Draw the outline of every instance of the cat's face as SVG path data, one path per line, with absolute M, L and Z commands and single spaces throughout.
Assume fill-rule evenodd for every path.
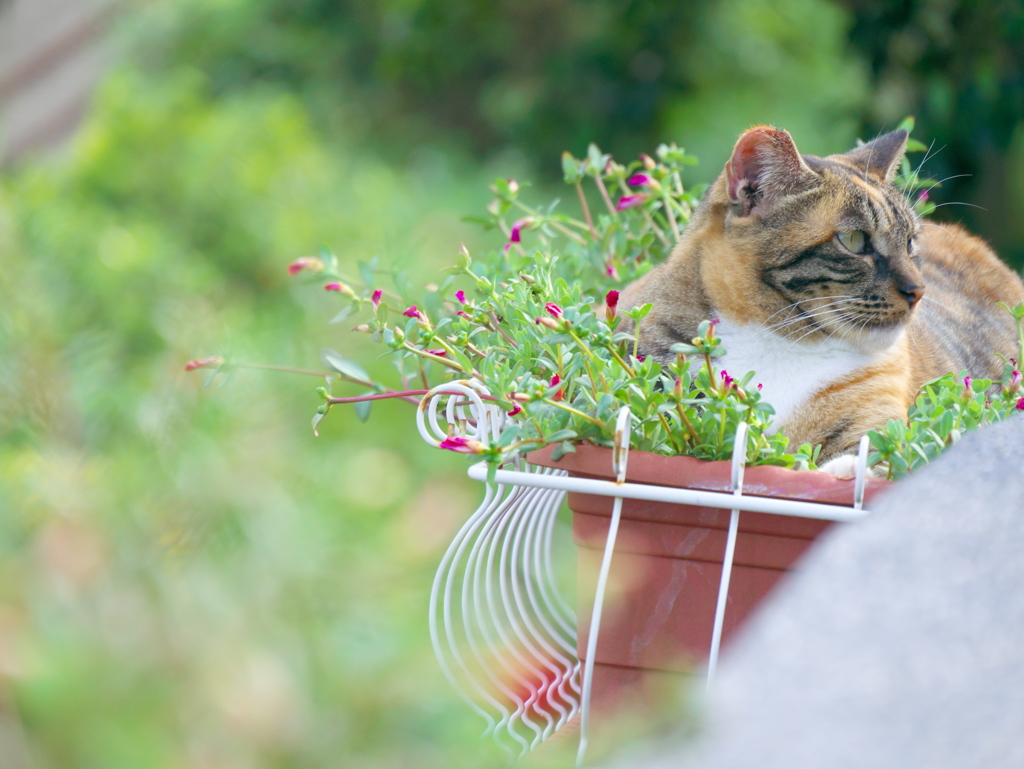
M 742 135 L 718 187 L 723 220 L 722 237 L 734 259 L 717 267 L 732 273 L 734 281 L 720 277 L 710 282 L 743 294 L 746 317 L 734 320 L 759 323 L 771 332 L 802 343 L 832 339 L 852 349 L 867 351 L 891 345 L 924 295 L 924 286 L 914 240 L 920 225 L 912 206 L 890 182 L 905 148 L 906 132 L 894 132 L 843 155 L 824 157 L 800 156 L 787 133 L 759 127 Z

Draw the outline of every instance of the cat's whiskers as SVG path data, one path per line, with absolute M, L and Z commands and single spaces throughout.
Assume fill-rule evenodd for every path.
M 762 338 L 768 334 L 777 334 L 787 328 L 803 322 L 812 322 L 812 329 L 822 326 L 816 320 L 822 318 L 841 310 L 843 305 L 847 304 L 848 300 L 856 297 L 847 296 L 840 299 L 817 307 L 810 311 L 799 310 L 799 315 L 785 319 L 762 329 L 758 336 Z
M 832 306 L 842 304 L 847 300 L 855 298 L 851 295 L 834 295 L 830 296 L 799 300 L 778 310 L 759 324 L 759 334 L 762 335 L 775 332 L 779 329 L 806 319 L 815 317 Z M 814 308 L 810 311 L 804 311 L 798 306 L 802 303 L 817 300 L 835 300 Z M 795 316 L 791 315 L 773 324 L 769 324 L 772 318 L 787 310 L 794 310 L 799 314 Z
M 941 152 L 943 147 L 936 151 L 933 156 L 932 150 L 934 146 L 934 139 L 925 153 L 925 154 L 917 166 L 912 173 L 911 179 L 918 179 L 924 164 L 928 160 Z M 911 199 L 912 191 L 907 187 L 903 187 L 903 197 L 908 206 L 913 207 L 913 203 Z

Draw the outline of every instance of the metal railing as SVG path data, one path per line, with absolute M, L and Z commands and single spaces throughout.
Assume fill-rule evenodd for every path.
M 577 762 L 581 766 L 587 750 L 593 673 L 607 582 L 614 553 L 624 499 L 637 499 L 731 510 L 707 670 L 707 685 L 714 683 L 741 510 L 844 522 L 856 521 L 869 514 L 863 507 L 867 473 L 868 438 L 861 439 L 856 466 L 853 507 L 744 495 L 743 481 L 747 443 L 747 424 L 739 424 L 733 448 L 730 492 L 692 490 L 626 482 L 631 422 L 628 406 L 619 411 L 611 465 L 616 481 L 569 477 L 565 471 L 531 466 L 520 458 L 493 472 L 491 483 L 484 461 L 470 467 L 469 477 L 486 483 L 485 500 L 463 525 L 446 552 L 435 577 L 430 600 L 430 635 L 442 671 L 470 706 L 488 722 L 485 733 L 513 752 L 524 755 L 579 714 L 580 740 Z M 577 657 L 575 614 L 556 584 L 552 547 L 555 520 L 567 491 L 612 497 L 614 504 L 597 583 L 583 670 Z M 508 419 L 504 412 L 482 398 L 482 389 L 470 381 L 439 386 L 425 396 L 417 412 L 417 423 L 424 440 L 435 447 L 452 434 L 486 442 L 498 438 Z

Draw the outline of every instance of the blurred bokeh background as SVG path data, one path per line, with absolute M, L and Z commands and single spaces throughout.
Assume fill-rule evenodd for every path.
M 377 404 L 367 424 L 337 408 L 312 437 L 316 379 L 239 370 L 218 387 L 182 370 L 188 359 L 223 353 L 249 361 L 315 369 L 325 345 L 371 362 L 378 353 L 331 320 L 335 298 L 287 275 L 286 264 L 327 245 L 349 266 L 376 256 L 432 281 L 464 240 L 471 249 L 500 246 L 459 218 L 482 210 L 495 175 L 533 182 L 538 200 L 561 194 L 559 153 L 583 154 L 589 141 L 625 160 L 673 140 L 702 159 L 690 182 L 711 180 L 742 130 L 758 122 L 787 127 L 805 153 L 839 152 L 915 114 L 918 138 L 935 145 L 924 172 L 946 182 L 932 193 L 937 218 L 963 221 L 1019 268 L 1024 256 L 1024 7 L 1012 1 L 904 0 L 695 0 L 685 3 L 614 0 L 0 0 L 0 563 L 0 764 L 4 767 L 446 767 L 494 765 L 475 718 L 446 686 L 428 648 L 426 607 L 432 573 L 448 540 L 482 494 L 465 476 L 466 462 L 422 445 L 406 403 Z

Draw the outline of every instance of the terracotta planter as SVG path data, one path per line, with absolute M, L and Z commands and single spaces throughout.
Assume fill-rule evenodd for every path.
M 634 693 L 643 685 L 690 672 L 708 658 L 730 515 L 728 510 L 625 499 L 595 661 L 593 703 L 598 706 Z M 723 630 L 723 645 L 832 522 L 781 515 L 747 512 L 741 515 Z M 573 512 L 573 531 L 578 550 L 579 593 L 577 617 L 579 657 L 582 661 L 586 648 L 594 588 L 610 521 L 613 498 L 570 492 L 567 503 Z M 852 506 L 854 481 L 815 471 L 795 471 L 772 467 L 746 467 L 743 494 Z M 633 451 L 629 453 L 627 481 L 710 491 L 730 492 L 730 462 L 712 462 Z M 573 476 L 613 480 L 610 448 L 580 446 L 557 462 L 551 461 L 552 447 L 529 454 L 530 463 L 567 470 Z M 865 496 L 866 501 L 889 486 L 889 482 L 869 478 Z

